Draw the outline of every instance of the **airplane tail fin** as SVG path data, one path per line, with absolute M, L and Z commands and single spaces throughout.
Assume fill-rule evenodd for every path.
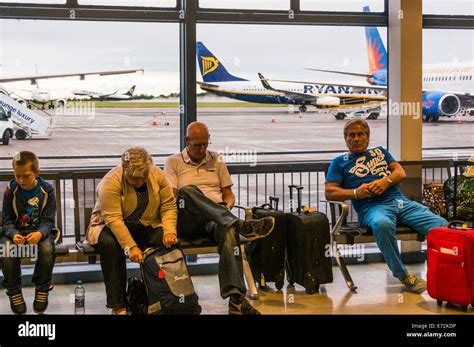
M 387 52 L 378 30 L 376 27 L 370 27 L 366 26 L 365 31 L 369 64 L 370 71 L 372 72 L 387 68 Z M 367 13 L 370 12 L 369 6 L 364 6 L 363 11 Z
M 246 81 L 244 79 L 234 76 L 228 72 L 224 66 L 205 46 L 202 42 L 197 42 L 197 49 L 196 51 L 198 62 L 203 80 L 205 82 L 209 83 L 216 82 L 239 81 Z
M 134 84 L 127 92 L 123 94 L 123 95 L 132 97 L 134 93 L 135 89 L 136 86 Z

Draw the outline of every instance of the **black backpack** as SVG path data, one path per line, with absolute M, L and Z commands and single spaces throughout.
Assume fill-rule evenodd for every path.
M 148 299 L 148 314 L 187 314 L 191 315 L 201 313 L 201 308 L 198 302 L 198 297 L 196 293 L 184 259 L 183 253 L 179 248 L 167 248 L 149 249 L 144 252 L 144 262 L 140 268 Z
M 136 277 L 129 277 L 128 279 L 127 286 L 128 312 L 133 315 L 144 315 L 148 314 L 148 301 L 146 289 L 144 284 L 142 280 Z

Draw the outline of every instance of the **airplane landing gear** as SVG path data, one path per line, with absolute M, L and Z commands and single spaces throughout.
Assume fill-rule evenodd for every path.
M 307 109 L 306 105 L 303 105 L 299 106 L 299 111 L 302 112 L 306 112 L 307 110 Z
M 439 120 L 439 116 L 431 117 L 424 114 L 422 116 L 422 120 L 425 122 L 437 122 Z
M 345 113 L 341 112 L 340 112 L 336 114 L 335 117 L 338 120 L 343 120 L 345 119 L 347 115 Z

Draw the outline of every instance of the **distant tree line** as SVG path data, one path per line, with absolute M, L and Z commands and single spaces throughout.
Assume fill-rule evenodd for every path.
M 148 100 L 158 98 L 163 99 L 174 98 L 178 98 L 180 97 L 180 93 L 178 92 L 174 93 L 171 93 L 167 95 L 161 94 L 158 96 L 146 94 L 138 94 L 133 96 L 132 99 L 137 100 Z M 207 92 L 197 93 L 198 98 L 200 95 L 201 97 L 204 96 L 211 94 Z

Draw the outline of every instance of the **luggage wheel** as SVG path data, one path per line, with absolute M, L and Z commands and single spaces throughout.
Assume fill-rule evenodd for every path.
M 462 306 L 461 307 L 464 312 L 466 312 L 468 311 L 468 305 L 464 305 Z
M 442 306 L 443 301 L 441 300 L 437 300 L 437 304 L 438 306 Z
M 319 292 L 319 285 L 314 286 L 316 287 L 309 289 L 311 288 L 305 288 L 306 293 L 310 295 L 314 294 L 316 292 L 320 293 Z

